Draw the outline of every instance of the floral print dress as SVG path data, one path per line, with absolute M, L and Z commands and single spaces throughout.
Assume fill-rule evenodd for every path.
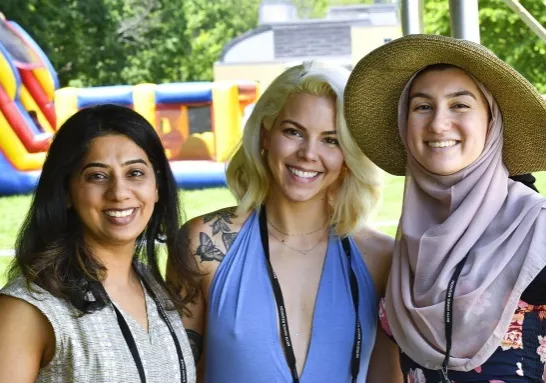
M 527 289 L 522 296 L 509 327 L 498 348 L 484 364 L 469 372 L 449 371 L 449 377 L 452 383 L 462 383 L 466 382 L 479 383 L 509 383 L 530 382 L 544 383 L 546 376 L 545 368 L 546 356 L 546 270 L 543 270 Z M 415 362 L 404 353 L 400 351 L 400 364 L 406 383 L 436 383 L 441 381 L 441 372 L 426 369 Z M 384 308 L 384 303 L 382 300 L 379 315 L 383 330 L 392 338 Z

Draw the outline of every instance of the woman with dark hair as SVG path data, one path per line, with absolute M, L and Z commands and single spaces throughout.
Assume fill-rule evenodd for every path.
M 80 111 L 66 121 L 53 140 L 28 214 L 17 239 L 16 253 L 7 284 L 0 293 L 0 382 L 195 382 L 195 369 L 191 349 L 179 315 L 197 291 L 194 259 L 185 255 L 186 241 L 179 231 L 179 212 L 176 185 L 160 140 L 151 125 L 137 113 L 121 106 L 103 105 Z M 167 286 L 158 267 L 158 243 L 165 243 L 171 266 L 180 276 L 177 286 Z M 175 292 L 184 290 L 187 294 L 181 297 Z

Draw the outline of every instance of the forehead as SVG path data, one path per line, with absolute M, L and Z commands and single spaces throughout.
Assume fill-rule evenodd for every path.
M 481 92 L 472 78 L 464 70 L 454 67 L 453 68 L 441 69 L 433 69 L 417 75 L 412 84 L 411 90 L 412 92 L 421 91 L 443 91 L 448 92 L 460 90 L 467 90 L 478 93 L 476 94 L 481 96 Z
M 315 123 L 322 120 L 325 123 L 333 123 L 335 120 L 336 108 L 334 99 L 330 96 L 319 96 L 307 93 L 298 93 L 289 96 L 286 101 L 284 106 L 281 111 L 279 116 L 282 118 L 288 118 L 296 120 L 304 125 L 305 121 L 313 122 Z
M 133 141 L 129 137 L 122 135 L 108 135 L 104 136 L 98 137 L 90 141 L 88 150 L 82 162 L 97 161 L 108 163 L 123 162 L 130 159 L 141 158 L 147 161 L 149 161 L 145 151 L 141 148 Z

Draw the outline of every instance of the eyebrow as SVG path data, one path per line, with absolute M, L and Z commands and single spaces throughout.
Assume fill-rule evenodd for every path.
M 281 121 L 281 125 L 287 123 L 291 124 L 299 128 L 299 129 L 307 131 L 307 130 L 304 126 L 297 122 L 290 119 L 286 119 Z M 325 131 L 321 132 L 321 135 L 330 135 L 337 134 L 337 131 L 335 130 L 331 130 L 333 131 Z
M 90 162 L 83 167 L 81 171 L 82 172 L 86 169 L 88 168 L 95 167 L 107 169 L 111 167 L 107 165 L 99 162 Z M 135 159 L 129 160 L 121 164 L 123 166 L 128 166 L 134 164 L 142 164 L 146 166 L 150 166 L 143 159 L 139 158 Z
M 455 92 L 449 93 L 445 95 L 445 98 L 453 98 L 461 96 L 469 96 L 477 100 L 477 97 L 471 92 L 467 90 L 461 90 Z M 420 97 L 422 98 L 431 99 L 433 98 L 429 95 L 425 93 L 421 92 L 416 92 L 410 96 L 410 101 L 414 98 Z

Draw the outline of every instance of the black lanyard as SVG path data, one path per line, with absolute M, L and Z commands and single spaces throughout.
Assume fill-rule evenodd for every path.
M 446 347 L 445 356 L 440 374 L 443 379 L 441 383 L 452 383 L 448 376 L 448 367 L 452 345 L 452 336 L 453 314 L 453 304 L 455 288 L 467 258 L 466 256 L 457 266 L 451 278 L 446 292 L 445 309 L 444 317 L 445 323 L 445 329 Z
M 173 328 L 165 312 L 158 299 L 145 279 L 141 275 L 141 279 L 145 288 L 154 301 L 156 305 L 159 315 L 167 326 L 175 344 L 179 362 L 182 383 L 187 383 L 187 373 L 183 355 L 180 344 Z M 146 378 L 144 369 L 138 350 L 136 343 L 127 323 L 125 319 L 115 304 L 113 304 L 114 310 L 115 310 L 119 326 L 132 355 L 134 360 L 142 383 L 146 383 Z
M 272 267 L 270 260 L 269 242 L 265 206 L 262 205 L 259 218 L 260 230 L 262 244 L 268 267 L 268 270 L 277 306 L 278 315 L 282 341 L 286 358 L 292 377 L 294 383 L 299 383 L 299 379 L 296 366 L 296 359 L 294 353 L 289 330 L 286 310 L 281 288 L 277 276 Z M 351 365 L 351 382 L 355 383 L 359 373 L 360 367 L 362 336 L 362 332 L 361 325 L 358 314 L 359 300 L 359 294 L 356 276 L 351 265 L 351 255 L 350 244 L 348 238 L 343 238 L 342 241 L 343 248 L 348 260 L 350 274 L 349 277 L 356 319 Z

